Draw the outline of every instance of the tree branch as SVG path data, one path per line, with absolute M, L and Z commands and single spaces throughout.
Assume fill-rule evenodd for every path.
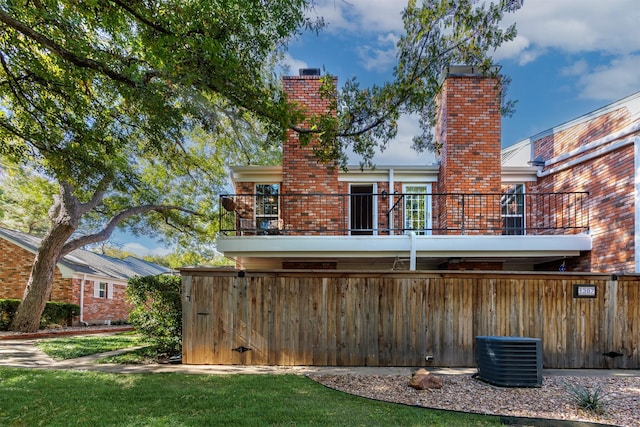
M 64 256 L 74 250 L 86 245 L 103 241 L 109 238 L 119 223 L 130 217 L 147 213 L 154 211 L 161 212 L 175 210 L 194 215 L 200 215 L 199 213 L 182 207 L 169 205 L 147 205 L 145 206 L 130 207 L 124 210 L 115 215 L 111 219 L 103 229 L 96 233 L 79 237 L 69 241 L 63 246 L 61 256 Z
M 129 13 L 135 18 L 142 23 L 151 28 L 157 31 L 167 35 L 174 35 L 174 33 L 159 25 L 149 20 L 133 9 L 127 2 L 123 2 L 119 0 L 111 0 L 111 2 L 115 4 Z
M 78 209 L 78 216 L 84 216 L 88 212 L 95 208 L 102 200 L 106 191 L 111 183 L 111 178 L 105 175 L 99 182 L 91 198 L 88 202 L 79 204 Z
M 114 80 L 125 84 L 131 87 L 136 87 L 140 84 L 132 79 L 111 69 L 104 64 L 89 58 L 85 58 L 77 55 L 43 35 L 35 31 L 27 25 L 15 19 L 7 14 L 4 10 L 0 10 L 0 21 L 10 27 L 24 35 L 26 37 L 35 41 L 62 58 L 81 68 L 91 69 L 104 74 Z

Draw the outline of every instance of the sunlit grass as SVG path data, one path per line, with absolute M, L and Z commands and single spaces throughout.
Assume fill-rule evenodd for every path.
M 116 350 L 148 344 L 146 340 L 140 335 L 128 333 L 120 333 L 112 335 L 89 335 L 44 339 L 39 341 L 35 344 L 39 349 L 51 357 L 58 360 L 69 359 Z
M 0 367 L 0 425 L 15 426 L 45 425 L 52 426 L 208 426 L 214 425 L 255 426 L 269 425 L 274 426 L 499 426 L 499 417 L 462 414 L 407 406 L 369 400 L 329 389 L 305 377 L 293 375 L 227 375 L 223 376 L 176 374 L 114 374 L 91 372 L 18 369 Z
M 96 360 L 96 363 L 101 364 L 128 364 L 141 365 L 153 363 L 157 362 L 157 352 L 155 348 L 150 346 L 117 355 L 102 357 Z

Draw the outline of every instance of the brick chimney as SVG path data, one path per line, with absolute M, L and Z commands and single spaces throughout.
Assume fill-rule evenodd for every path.
M 313 139 L 309 145 L 302 147 L 297 133 L 289 129 L 283 144 L 282 163 L 283 171 L 282 194 L 340 194 L 337 168 L 331 168 L 319 162 L 313 155 Z M 298 76 L 287 76 L 283 78 L 283 88 L 288 97 L 289 101 L 295 103 L 304 110 L 306 116 L 327 113 L 330 101 L 320 97 L 321 77 L 319 69 L 301 69 Z M 293 208 L 292 203 L 288 201 L 288 212 L 283 212 L 287 217 L 284 222 L 294 229 L 299 225 L 305 229 L 315 228 L 319 230 L 326 229 L 327 218 L 339 218 L 338 213 L 339 199 L 337 198 L 327 206 L 328 198 L 320 198 L 316 197 L 305 201 L 300 200 L 300 205 L 297 212 L 292 212 Z M 314 207 L 312 200 L 319 205 Z M 331 212 L 335 206 L 336 213 Z M 300 126 L 304 127 L 306 123 L 301 123 Z M 337 87 L 337 79 L 333 82 Z
M 465 66 L 447 67 L 443 76 L 442 90 L 437 100 L 438 110 L 435 132 L 436 142 L 442 145 L 438 190 L 441 193 L 463 194 L 490 193 L 499 194 L 501 189 L 501 91 L 499 78 L 483 76 L 476 67 Z M 500 217 L 499 200 L 487 199 L 469 198 L 465 207 L 464 215 L 469 226 L 465 234 L 493 234 L 487 231 L 473 231 L 472 228 L 495 229 L 495 233 L 500 234 Z M 438 207 L 439 221 L 442 228 L 463 226 L 459 213 L 458 198 L 448 197 L 443 205 Z

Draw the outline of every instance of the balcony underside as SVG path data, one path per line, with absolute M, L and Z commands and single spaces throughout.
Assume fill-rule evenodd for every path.
M 586 234 L 556 236 L 527 236 L 483 235 L 469 236 L 461 235 L 445 236 L 441 235 L 417 236 L 413 239 L 409 235 L 385 236 L 221 236 L 218 241 L 218 249 L 228 257 L 238 260 L 244 268 L 273 268 L 283 261 L 331 261 L 346 268 L 370 265 L 370 269 L 389 269 L 400 260 L 406 261 L 414 251 L 419 268 L 434 268 L 443 262 L 476 261 L 492 261 L 524 265 L 537 264 L 565 258 L 578 256 L 582 251 L 591 251 L 592 241 L 591 236 Z

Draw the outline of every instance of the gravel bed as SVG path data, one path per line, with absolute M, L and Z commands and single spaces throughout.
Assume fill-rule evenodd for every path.
M 409 387 L 410 376 L 398 375 L 365 376 L 349 374 L 332 375 L 318 374 L 309 377 L 328 387 L 355 395 L 384 401 L 425 407 L 494 415 L 585 421 L 622 426 L 640 426 L 640 377 L 590 377 L 550 376 L 544 377 L 542 386 L 533 388 L 506 388 L 493 386 L 468 375 L 438 375 L 446 381 L 443 389 L 417 390 Z M 584 387 L 591 391 L 598 385 L 605 398 L 604 413 L 600 415 L 580 410 L 572 401 L 572 396 L 567 388 L 567 384 Z

